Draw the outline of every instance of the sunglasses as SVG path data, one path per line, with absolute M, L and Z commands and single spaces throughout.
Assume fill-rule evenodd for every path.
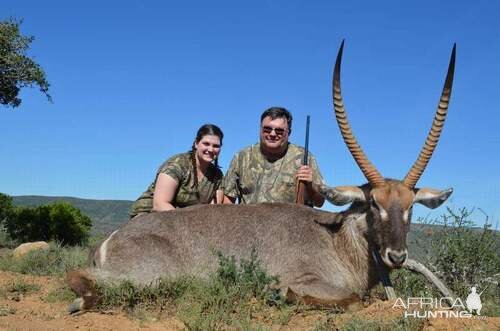
M 263 132 L 267 134 L 273 133 L 271 132 L 274 131 L 277 136 L 283 136 L 287 131 L 286 129 L 280 128 L 275 128 L 267 126 L 263 126 L 262 129 Z

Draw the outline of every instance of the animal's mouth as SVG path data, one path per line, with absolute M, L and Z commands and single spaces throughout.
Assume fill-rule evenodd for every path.
M 381 254 L 382 259 L 387 266 L 392 269 L 395 269 L 402 268 L 405 264 L 408 258 L 408 254 L 407 249 L 401 250 L 395 250 L 390 248 L 386 248 L 383 252 L 380 252 Z

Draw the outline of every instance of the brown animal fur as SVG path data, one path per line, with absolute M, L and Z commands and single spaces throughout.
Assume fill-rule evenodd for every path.
M 290 204 L 264 204 L 260 205 L 213 205 L 197 206 L 174 211 L 148 214 L 134 219 L 117 231 L 107 243 L 105 262 L 97 261 L 89 265 L 88 274 L 81 272 L 68 277 L 71 288 L 84 297 L 86 310 L 94 304 L 93 278 L 110 281 L 126 278 L 140 284 L 147 284 L 159 277 L 175 277 L 188 274 L 204 277 L 218 266 L 214 252 L 219 251 L 228 256 L 234 256 L 238 259 L 248 258 L 252 249 L 256 250 L 260 260 L 269 273 L 280 277 L 280 287 L 286 294 L 289 290 L 310 302 L 333 305 L 351 304 L 353 298 L 360 298 L 379 281 L 369 253 L 370 243 L 368 239 L 370 230 L 362 210 L 358 205 L 341 214 L 315 210 L 308 207 Z M 94 256 L 101 259 L 99 246 Z

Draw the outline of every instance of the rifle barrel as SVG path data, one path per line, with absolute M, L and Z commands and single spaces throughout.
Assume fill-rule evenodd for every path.
M 310 115 L 307 115 L 306 126 L 305 144 L 304 147 L 305 151 L 304 152 L 303 165 L 308 165 L 308 154 L 309 136 L 310 117 Z

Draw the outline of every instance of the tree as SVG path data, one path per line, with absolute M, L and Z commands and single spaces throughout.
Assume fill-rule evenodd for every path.
M 65 244 L 74 245 L 83 243 L 87 241 L 89 237 L 92 224 L 91 218 L 83 214 L 80 210 L 65 202 L 56 202 L 50 205 L 50 216 L 52 233 L 53 239 L 57 240 Z
M 83 244 L 88 240 L 92 223 L 91 219 L 87 216 L 82 214 L 80 210 L 65 202 L 55 202 L 51 204 L 34 207 L 16 207 L 11 216 L 6 219 L 5 223 L 7 231 L 13 239 L 23 242 L 42 240 L 46 241 L 51 240 L 55 240 L 67 245 Z
M 12 19 L 5 21 L 0 21 L 0 103 L 8 107 L 16 107 L 20 105 L 22 100 L 18 96 L 20 89 L 26 87 L 32 87 L 37 84 L 42 93 L 51 101 L 51 97 L 48 93 L 50 85 L 45 77 L 45 73 L 40 65 L 27 56 L 27 52 L 34 37 L 21 35 L 20 30 L 21 21 Z
M 47 205 L 34 208 L 26 207 L 16 207 L 13 214 L 6 220 L 6 227 L 7 231 L 12 238 L 21 242 L 37 241 L 39 240 L 48 241 L 51 235 L 50 230 L 50 221 L 49 214 L 50 210 Z
M 2 193 L 0 193 L 0 223 L 4 222 L 8 217 L 12 214 L 13 210 L 12 198 L 9 196 Z

